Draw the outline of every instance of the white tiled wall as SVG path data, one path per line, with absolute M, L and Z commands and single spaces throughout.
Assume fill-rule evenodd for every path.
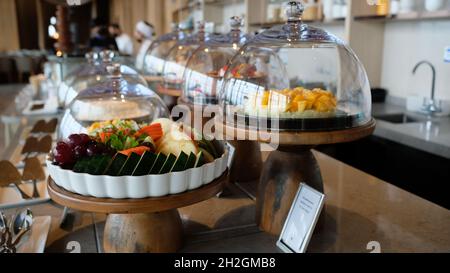
M 438 99 L 450 100 L 450 63 L 444 63 L 444 49 L 450 46 L 450 20 L 444 20 L 442 21 L 403 22 L 387 23 L 385 30 L 384 53 L 381 85 L 389 90 L 391 95 L 404 98 L 414 96 L 429 97 L 431 92 L 431 69 L 425 66 L 419 69 L 415 76 L 411 75 L 414 67 L 419 61 L 426 60 L 432 62 L 435 66 L 437 71 L 436 94 Z

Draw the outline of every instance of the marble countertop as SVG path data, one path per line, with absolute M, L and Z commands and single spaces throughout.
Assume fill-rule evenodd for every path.
M 322 174 L 325 186 L 326 201 L 323 225 L 317 228 L 308 249 L 309 253 L 368 253 L 372 250 L 367 246 L 372 242 L 379 244 L 381 253 L 447 253 L 450 249 L 450 211 L 436 205 L 318 152 L 315 152 Z M 261 232 L 255 224 L 255 197 L 258 181 L 236 185 L 230 184 L 221 196 L 184 208 L 180 209 L 185 233 L 185 244 L 181 252 L 186 253 L 273 253 L 279 252 L 276 246 L 277 237 Z M 51 202 L 31 207 L 36 216 L 52 215 L 52 224 L 47 244 L 46 252 L 58 253 L 71 251 L 67 249 L 68 242 L 80 242 L 82 253 L 95 253 L 102 252 L 103 234 L 105 215 L 72 211 L 64 228 L 60 227 L 62 208 Z M 269 154 L 263 153 L 264 159 Z
M 406 113 L 408 117 L 410 117 L 418 121 L 404 124 L 396 124 L 377 119 L 377 127 L 374 135 L 386 139 L 423 151 L 439 156 L 450 159 L 450 117 L 443 117 L 429 118 L 424 115 L 407 111 L 405 107 L 403 107 L 391 104 L 373 104 L 373 115 L 375 118 L 380 116 Z
M 366 248 L 369 242 L 379 242 L 382 252 L 410 253 L 421 252 L 450 252 L 450 211 L 443 208 L 318 152 L 316 156 L 321 169 L 325 187 L 326 201 L 324 225 L 316 230 L 309 248 L 309 252 L 317 253 L 332 252 L 349 252 L 366 253 L 371 251 Z M 242 253 L 261 252 L 266 253 L 277 252 L 276 243 L 277 238 L 259 231 L 255 223 L 255 199 L 258 182 L 236 185 L 230 184 L 220 198 L 215 198 L 180 210 L 186 235 L 186 243 L 181 252 L 194 253 L 212 252 L 217 253 Z M 102 239 L 105 215 L 79 212 L 72 212 L 66 225 L 61 228 L 59 224 L 61 220 L 62 208 L 51 202 L 30 207 L 36 216 L 52 216 L 52 224 L 47 244 L 46 252 L 68 252 L 67 244 L 74 241 L 80 242 L 82 253 L 102 252 Z M 426 143 L 438 150 L 450 146 L 450 118 L 430 122 L 440 130 L 428 136 L 420 130 L 422 124 L 395 125 L 380 121 L 376 134 L 418 148 Z M 403 113 L 404 108 L 387 105 L 375 105 L 374 110 L 376 115 Z M 0 89 L 9 100 L 15 92 L 8 92 Z M 4 129 L 0 127 L 0 139 L 3 138 Z M 447 140 L 447 143 L 439 144 L 438 139 Z M 263 159 L 267 159 L 268 153 L 263 153 Z M 6 212 L 14 213 L 14 208 Z

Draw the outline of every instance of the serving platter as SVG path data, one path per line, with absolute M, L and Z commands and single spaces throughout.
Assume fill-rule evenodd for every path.
M 250 129 L 267 128 L 271 128 L 272 131 L 321 131 L 325 130 L 329 131 L 336 130 L 341 130 L 355 127 L 362 118 L 361 115 L 356 114 L 354 115 L 349 115 L 343 112 L 338 112 L 335 117 L 317 118 L 280 118 L 258 117 L 236 113 L 230 118 L 234 123 L 241 122 Z
M 58 166 L 54 165 L 51 161 L 47 161 L 48 172 L 57 185 L 68 191 L 85 196 L 90 196 L 100 198 L 129 199 L 138 199 L 152 197 L 160 197 L 173 194 L 177 194 L 198 188 L 208 184 L 223 175 L 227 168 L 229 152 L 226 148 L 223 155 L 218 159 L 211 163 L 203 165 L 202 167 L 190 169 L 182 172 L 174 172 L 166 174 L 157 175 L 135 176 L 121 176 L 117 177 L 104 175 L 95 175 L 76 173 L 70 170 L 65 170 Z

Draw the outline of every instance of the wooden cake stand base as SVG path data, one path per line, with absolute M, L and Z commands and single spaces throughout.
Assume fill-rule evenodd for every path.
M 265 135 L 264 139 L 255 139 L 260 142 L 270 143 L 270 139 L 275 143 L 279 144 L 277 150 L 271 153 L 268 159 L 264 164 L 258 189 L 256 220 L 262 230 L 274 235 L 280 235 L 291 206 L 299 187 L 300 183 L 305 183 L 319 191 L 324 193 L 324 187 L 319 166 L 311 150 L 317 145 L 341 143 L 355 141 L 372 134 L 375 128 L 376 122 L 373 120 L 364 126 L 352 129 L 336 131 L 322 132 L 262 132 L 262 134 L 248 129 L 236 128 L 222 122 L 222 127 L 216 127 L 223 129 L 223 134 L 229 134 L 249 136 Z M 272 138 L 265 138 L 269 135 Z
M 260 177 L 263 164 L 262 160 L 260 143 L 252 141 L 227 141 L 235 148 L 234 159 L 230 168 L 230 183 L 244 183 L 253 182 L 259 179 Z M 184 101 L 181 97 L 178 100 L 178 105 L 187 107 L 191 113 L 190 122 L 190 126 L 195 128 L 198 132 L 204 132 L 205 125 L 213 120 L 214 116 L 209 115 L 209 113 L 205 113 L 205 107 L 200 106 Z M 209 105 L 210 109 L 215 111 L 215 113 L 219 113 L 219 108 L 217 105 L 217 109 L 213 109 L 215 105 Z M 197 117 L 200 122 L 196 122 Z M 204 117 L 204 115 L 208 116 L 210 117 Z
M 177 209 L 207 200 L 215 196 L 222 191 L 224 186 L 228 179 L 227 173 L 213 182 L 199 189 L 180 194 L 157 198 L 118 200 L 120 199 L 103 199 L 78 195 L 67 191 L 58 186 L 50 177 L 49 179 L 48 188 L 50 196 L 56 203 L 76 210 L 89 212 L 109 214 L 106 221 L 103 242 L 105 253 L 172 253 L 177 251 L 183 246 L 183 233 L 182 222 Z

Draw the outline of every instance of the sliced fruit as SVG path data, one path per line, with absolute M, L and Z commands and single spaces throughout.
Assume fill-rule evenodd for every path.
M 152 125 L 156 124 L 160 124 L 162 128 L 163 132 L 163 134 L 165 134 L 169 133 L 172 129 L 172 127 L 175 123 L 171 120 L 166 118 L 161 118 L 163 119 L 158 119 L 153 122 Z
M 102 143 L 106 143 L 111 137 L 113 134 L 111 133 L 103 132 L 102 131 L 99 135 L 100 138 Z
M 111 163 L 112 161 L 111 157 L 107 156 L 97 156 L 97 159 L 89 163 L 90 167 L 89 174 L 94 175 L 102 175 Z
M 167 159 L 162 168 L 160 172 L 160 174 L 165 174 L 169 173 L 172 169 L 177 159 L 177 157 L 175 155 L 171 154 Z
M 217 150 L 213 142 L 211 141 L 205 140 L 209 148 L 209 150 L 208 151 L 213 155 L 215 159 L 220 158 L 221 155 L 220 154 Z
M 162 127 L 163 126 L 159 123 L 155 123 L 155 124 L 150 125 L 140 129 L 136 134 L 137 137 L 139 137 L 145 134 L 145 135 L 150 136 L 156 143 L 164 134 Z
M 145 152 L 149 152 L 151 149 L 148 147 L 144 146 L 141 146 L 133 148 L 127 150 L 121 151 L 118 153 L 128 156 L 132 155 L 132 153 L 134 153 L 140 156 L 142 156 Z
M 78 160 L 73 169 L 74 172 L 79 173 L 84 173 L 88 170 L 87 169 L 90 159 L 88 158 L 83 158 L 79 160 Z
M 151 152 L 146 152 L 141 158 L 138 164 L 133 173 L 133 176 L 141 176 L 148 175 L 150 172 L 157 158 L 157 155 Z
M 190 141 L 170 141 L 163 144 L 159 147 L 158 152 L 162 153 L 166 155 L 174 154 L 175 155 L 179 155 L 182 151 L 186 154 L 188 154 L 192 153 L 196 154 L 198 153 L 198 149 L 194 142 Z
M 188 154 L 192 153 L 197 154 L 198 150 L 196 143 L 192 140 L 190 136 L 183 132 L 179 130 L 173 130 L 168 134 L 163 137 L 161 142 L 159 143 L 158 152 L 164 153 L 166 155 L 175 154 L 173 155 L 178 155 L 182 152 Z
M 153 166 L 150 172 L 151 175 L 159 174 L 165 163 L 167 159 L 167 156 L 161 153 L 160 153 L 157 158 L 154 165 Z
M 196 154 L 192 153 L 191 153 L 188 159 L 186 164 L 185 169 L 186 170 L 194 168 L 196 164 L 197 158 Z
M 205 164 L 203 152 L 201 152 L 203 151 L 199 152 L 197 156 L 197 160 L 195 164 L 196 169 L 197 168 L 201 167 Z
M 208 153 L 212 155 L 215 159 L 220 157 L 220 156 L 212 142 L 207 140 L 200 140 L 202 141 L 198 141 L 198 143 L 199 147 L 204 149 L 204 150 L 208 151 Z
M 112 163 L 110 165 L 105 174 L 111 176 L 119 176 L 119 175 L 122 170 L 122 169 L 128 158 L 128 156 L 119 153 L 115 155 L 115 156 Z
M 120 176 L 130 176 L 132 175 L 134 170 L 138 164 L 141 158 L 141 155 L 135 153 L 131 153 L 124 165 L 119 175 Z
M 180 172 L 184 171 L 186 166 L 187 162 L 189 156 L 183 152 L 179 155 L 179 156 L 174 165 L 171 171 L 172 172 Z
M 209 163 L 214 162 L 215 158 L 206 150 L 202 148 L 200 148 L 201 151 L 203 155 L 204 159 L 204 164 L 208 164 Z
M 96 155 L 98 156 L 91 157 L 87 163 L 84 172 L 93 175 L 98 175 L 103 173 L 103 172 L 108 166 L 110 162 L 110 157 L 101 155 Z

